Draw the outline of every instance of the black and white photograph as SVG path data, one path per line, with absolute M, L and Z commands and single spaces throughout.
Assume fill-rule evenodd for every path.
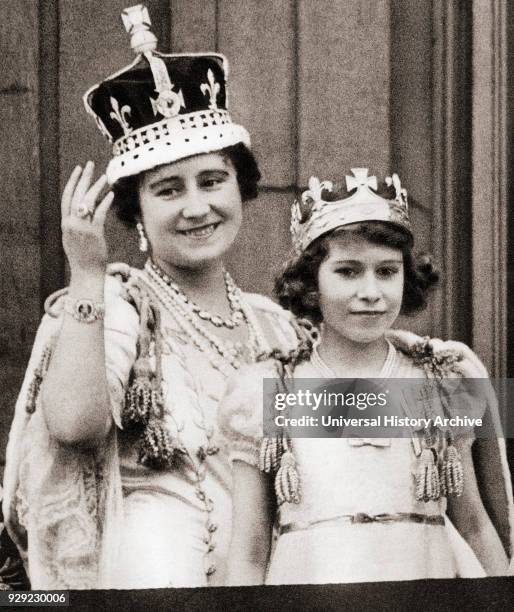
M 514 301 L 514 200 L 514 4 L 506 0 L 144 0 L 0 0 L 0 67 L 2 297 L 0 346 L 1 418 L 0 606 L 68 606 L 72 609 L 429 609 L 508 609 L 514 600 Z

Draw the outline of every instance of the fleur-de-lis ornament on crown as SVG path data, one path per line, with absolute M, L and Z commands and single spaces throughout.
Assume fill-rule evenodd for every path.
M 306 222 L 313 212 L 320 205 L 318 204 L 322 199 L 322 192 L 325 190 L 330 192 L 333 188 L 333 185 L 331 181 L 321 181 L 316 177 L 310 177 L 308 184 L 309 189 L 303 192 L 301 198 L 301 202 L 298 203 L 300 224 Z
M 322 190 L 332 191 L 333 187 L 333 183 L 330 181 L 321 181 L 316 177 L 310 177 L 308 184 L 309 189 L 302 193 L 302 201 L 306 203 L 310 201 L 315 203 L 322 200 Z
M 407 190 L 401 186 L 401 182 L 397 173 L 393 173 L 391 177 L 387 176 L 385 179 L 385 184 L 389 187 L 393 186 L 395 190 L 396 194 L 396 199 L 399 203 L 403 203 L 408 208 L 407 195 Z
M 125 105 L 120 108 L 119 104 L 116 98 L 110 97 L 111 106 L 114 110 L 110 113 L 110 117 L 119 123 L 121 126 L 125 135 L 132 133 L 132 128 L 125 117 L 131 114 L 131 110 L 129 106 Z
M 217 110 L 217 96 L 220 91 L 220 84 L 215 81 L 214 74 L 210 68 L 207 73 L 208 84 L 206 83 L 201 84 L 200 89 L 204 95 L 209 95 L 209 109 L 213 110 Z

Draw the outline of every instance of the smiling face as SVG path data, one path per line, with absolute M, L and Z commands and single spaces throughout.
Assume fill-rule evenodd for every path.
M 328 255 L 320 266 L 318 274 L 319 298 L 324 326 L 324 334 L 335 333 L 344 341 L 367 344 L 381 340 L 385 332 L 390 329 L 399 314 L 402 302 L 404 283 L 403 254 L 400 249 L 374 244 L 360 236 L 349 231 L 340 233 L 330 238 Z
M 233 243 L 242 222 L 242 203 L 235 169 L 229 159 L 217 153 L 200 155 L 162 166 L 146 172 L 141 181 L 139 192 L 142 220 L 151 246 L 153 259 L 165 269 L 176 267 L 197 269 L 222 257 Z

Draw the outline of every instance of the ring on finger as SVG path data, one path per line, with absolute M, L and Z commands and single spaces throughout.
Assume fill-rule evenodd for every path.
M 92 219 L 94 215 L 95 211 L 95 207 L 94 206 L 90 207 L 87 207 L 82 205 L 78 207 L 76 212 L 77 216 L 84 219 L 90 217 L 90 219 Z
M 79 218 L 87 218 L 90 214 L 90 210 L 87 206 L 82 205 L 77 208 L 76 213 Z

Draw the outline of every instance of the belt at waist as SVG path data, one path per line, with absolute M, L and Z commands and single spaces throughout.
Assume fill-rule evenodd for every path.
M 426 515 L 419 513 L 405 513 L 399 512 L 389 514 L 387 513 L 371 515 L 365 513 L 347 514 L 313 521 L 303 522 L 291 522 L 280 526 L 278 531 L 279 535 L 301 530 L 305 530 L 322 526 L 331 523 L 346 522 L 354 524 L 373 523 L 410 522 L 421 524 L 445 526 L 445 520 L 443 515 Z

